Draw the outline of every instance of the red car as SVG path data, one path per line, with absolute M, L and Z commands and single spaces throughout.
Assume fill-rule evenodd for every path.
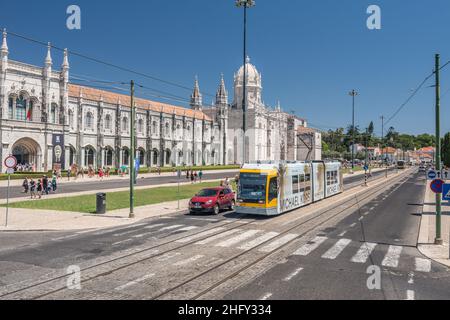
M 190 214 L 199 213 L 213 213 L 217 216 L 220 212 L 220 210 L 225 209 L 234 210 L 235 204 L 235 193 L 228 188 L 218 187 L 216 188 L 211 188 L 203 189 L 190 200 L 189 205 L 189 210 Z

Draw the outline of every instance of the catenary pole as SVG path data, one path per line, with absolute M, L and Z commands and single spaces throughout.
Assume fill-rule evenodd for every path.
M 436 160 L 436 171 L 441 173 L 441 155 L 440 126 L 440 55 L 436 53 L 435 60 L 435 65 L 436 87 L 435 85 L 436 93 Z M 436 194 L 436 234 L 435 243 L 439 245 L 443 245 L 443 240 L 441 234 L 441 194 Z
M 134 93 L 134 82 L 135 81 L 131 80 L 131 98 L 130 96 L 131 104 L 131 109 L 130 132 L 130 146 L 131 150 L 130 155 L 130 174 L 129 172 L 130 178 L 130 211 L 129 218 L 135 218 L 134 209 L 134 195 L 135 173 L 134 165 L 136 148 L 135 143 L 135 116 Z

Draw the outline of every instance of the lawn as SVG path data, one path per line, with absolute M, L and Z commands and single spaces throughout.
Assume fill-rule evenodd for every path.
M 14 208 L 37 209 L 43 210 L 66 211 L 89 213 L 95 213 L 96 209 L 96 195 L 80 196 L 38 200 L 19 202 L 10 204 L 10 207 Z M 135 207 L 150 205 L 164 202 L 175 201 L 178 199 L 178 186 L 162 187 L 140 190 L 135 190 Z M 107 193 L 107 210 L 110 211 L 129 207 L 129 191 L 124 192 L 117 192 Z M 200 184 L 180 186 L 180 190 L 179 199 L 189 199 L 203 188 L 219 186 L 219 182 L 209 182 Z

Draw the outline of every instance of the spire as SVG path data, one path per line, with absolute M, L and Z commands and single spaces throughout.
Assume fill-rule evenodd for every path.
M 47 48 L 47 55 L 45 60 L 45 64 L 48 66 L 51 66 L 52 65 L 51 50 L 51 44 L 49 41 Z
M 190 104 L 192 108 L 196 110 L 200 110 L 202 105 L 202 96 L 200 92 L 198 79 L 197 75 L 195 78 L 195 82 L 193 94 L 191 96 L 191 102 Z
M 62 69 L 69 69 L 68 52 L 67 48 L 65 48 L 64 51 L 64 56 L 63 60 Z
M 223 73 L 221 75 L 221 81 L 218 90 L 216 94 L 216 105 L 224 105 L 228 104 L 228 92 L 226 91 Z
M 249 64 L 250 62 L 251 61 L 249 56 L 247 54 L 246 60 L 246 64 Z
M 7 38 L 7 34 L 6 29 L 3 29 L 2 44 L 1 49 L 1 53 L 5 55 L 9 54 L 8 53 Z

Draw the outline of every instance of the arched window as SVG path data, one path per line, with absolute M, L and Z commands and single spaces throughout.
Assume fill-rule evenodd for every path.
M 170 150 L 166 150 L 165 164 L 168 165 L 170 165 L 171 159 L 170 160 L 171 156 L 171 152 Z
M 182 138 L 182 133 L 181 126 L 179 123 L 177 126 L 177 136 L 180 138 Z
M 122 120 L 122 131 L 124 132 L 128 132 L 128 118 L 126 117 L 125 116 Z
M 13 119 L 13 108 L 14 100 L 11 96 L 9 99 L 8 110 L 8 117 L 9 119 Z
M 85 150 L 85 166 L 93 166 L 94 164 L 94 160 L 95 150 L 91 147 L 86 147 Z
M 166 137 L 169 137 L 170 135 L 170 128 L 169 123 L 166 123 L 165 126 L 165 133 Z
M 88 129 L 92 129 L 93 125 L 93 114 L 90 112 L 88 112 L 85 117 L 85 128 Z
M 139 161 L 140 166 L 144 166 L 145 164 L 145 151 L 143 149 L 139 149 L 138 151 L 138 155 Z
M 22 96 L 24 95 L 20 95 L 16 100 L 16 120 L 23 121 L 27 120 L 26 119 L 27 107 L 27 100 Z
M 142 134 L 144 130 L 144 123 L 143 119 L 139 119 L 138 122 L 138 133 Z
M 152 130 L 153 134 L 155 134 L 156 136 L 157 132 L 157 122 L 155 121 L 153 121 L 152 126 Z
M 154 166 L 158 165 L 158 159 L 159 155 L 158 150 L 154 149 L 152 153 L 153 159 L 153 164 Z
M 129 164 L 130 157 L 130 153 L 128 149 L 126 147 L 123 151 L 123 165 L 128 166 Z
M 57 105 L 54 103 L 51 104 L 50 117 L 50 122 L 54 124 L 58 123 L 56 122 L 57 118 Z
M 111 130 L 111 117 L 108 113 L 105 117 L 105 130 Z
M 106 166 L 110 166 L 110 168 L 113 164 L 113 150 L 111 148 L 107 148 L 109 149 L 106 149 L 105 156 L 105 164 Z
M 74 127 L 74 114 L 72 110 L 69 110 L 68 115 L 68 124 L 72 130 Z

